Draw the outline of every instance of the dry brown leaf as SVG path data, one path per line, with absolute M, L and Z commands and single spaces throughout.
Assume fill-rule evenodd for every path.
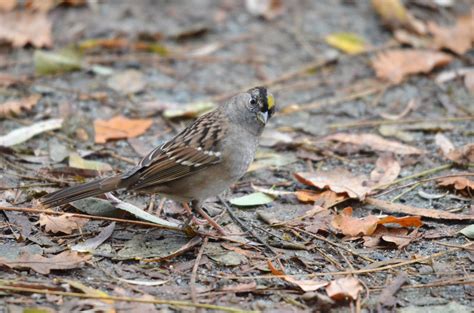
M 364 236 L 368 236 L 373 235 L 379 225 L 394 223 L 404 227 L 420 227 L 422 224 L 420 216 L 415 216 L 399 217 L 389 216 L 382 218 L 373 215 L 369 215 L 365 217 L 359 218 L 352 216 L 352 207 L 347 207 L 339 214 L 334 217 L 331 223 L 332 226 L 346 236 L 355 237 L 363 235 Z
M 120 139 L 131 138 L 136 137 L 143 134 L 153 123 L 152 119 L 129 119 L 123 116 L 116 116 L 109 120 L 98 120 L 94 121 L 95 135 L 95 143 L 104 143 L 110 139 Z
M 32 109 L 37 103 L 41 96 L 37 94 L 35 94 L 28 97 L 26 97 L 16 100 L 11 100 L 0 104 L 0 118 L 19 115 L 23 112 L 32 110 Z
M 330 190 L 321 191 L 319 192 L 311 190 L 299 190 L 295 193 L 299 201 L 306 203 L 313 203 L 327 209 L 345 200 L 348 197 L 344 194 L 338 194 Z
M 460 191 L 473 192 L 474 190 L 474 181 L 471 180 L 466 177 L 461 176 L 457 176 L 455 177 L 447 177 L 438 179 L 437 182 L 439 186 L 448 187 L 452 187 L 457 190 Z
M 307 185 L 316 187 L 321 189 L 328 188 L 336 193 L 346 193 L 351 198 L 360 199 L 360 200 L 364 199 L 367 194 L 371 189 L 367 185 L 367 178 L 364 176 L 355 176 L 347 170 L 339 168 L 334 170 L 328 171 L 305 172 L 295 173 L 295 177 L 302 183 Z
M 373 215 L 369 215 L 365 217 L 361 218 L 352 217 L 352 207 L 348 207 L 343 209 L 341 213 L 335 216 L 334 217 L 331 223 L 332 227 L 333 227 L 344 235 L 352 237 L 372 235 L 376 229 L 378 224 L 379 218 Z
M 474 30 L 474 15 L 470 15 L 459 17 L 454 25 L 450 26 L 441 26 L 433 22 L 428 22 L 428 30 L 433 36 L 434 45 L 436 49 L 445 48 L 450 50 L 460 55 L 465 53 L 471 49 L 472 45 Z
M 461 214 L 457 214 L 440 210 L 432 209 L 419 208 L 401 204 L 399 203 L 394 203 L 370 197 L 365 198 L 366 203 L 373 205 L 386 212 L 395 213 L 399 213 L 424 217 L 435 219 L 456 220 L 474 220 L 474 215 Z
M 17 4 L 17 0 L 1 0 L 0 3 L 0 11 L 9 11 L 13 10 L 16 6 Z
M 389 152 L 397 154 L 405 155 L 416 154 L 423 154 L 424 151 L 415 147 L 403 144 L 399 142 L 385 139 L 383 137 L 373 134 L 366 133 L 358 134 L 341 133 L 337 133 L 326 137 L 323 139 L 358 145 L 360 145 L 369 147 L 373 150 L 378 151 Z
M 456 148 L 448 153 L 446 157 L 450 160 L 456 163 L 464 165 L 467 165 L 471 163 L 474 163 L 474 144 L 468 144 L 461 147 L 457 148 Z
M 400 172 L 401 167 L 397 160 L 391 155 L 385 155 L 379 157 L 376 162 L 376 168 L 371 172 L 370 177 L 372 181 L 380 185 L 388 184 L 394 181 L 398 176 Z
M 376 73 L 377 77 L 388 81 L 395 84 L 401 83 L 408 75 L 422 73 L 428 73 L 437 67 L 443 66 L 451 62 L 453 59 L 450 55 L 445 53 L 425 50 L 406 49 L 404 50 L 399 49 L 395 50 L 391 50 L 378 53 L 372 61 L 372 65 Z
M 388 228 L 380 224 L 375 231 L 372 236 L 364 236 L 364 247 L 374 248 L 384 246 L 384 242 L 389 242 L 396 245 L 399 250 L 405 247 L 414 239 L 414 235 L 408 235 L 409 231 L 405 228 Z
M 46 214 L 40 214 L 39 219 L 39 224 L 44 227 L 46 232 L 57 233 L 62 232 L 60 233 L 71 234 L 75 230 L 79 229 L 85 225 L 89 220 L 85 218 L 76 217 L 69 213 L 65 213 L 65 214 L 57 216 L 50 215 Z
M 346 277 L 344 278 L 340 278 L 330 282 L 326 289 L 328 296 L 337 301 L 346 300 L 349 298 L 353 300 L 357 300 L 359 293 L 364 289 L 359 281 L 359 280 L 354 277 Z
M 19 256 L 18 259 L 11 261 L 0 257 L 0 264 L 1 264 L 10 268 L 18 268 L 20 269 L 29 268 L 40 274 L 49 274 L 51 270 L 62 270 L 82 267 L 84 263 L 88 261 L 93 255 L 83 255 L 76 252 L 65 251 L 50 258 L 44 257 L 40 255 L 24 253 Z
M 290 276 L 287 276 L 282 270 L 278 270 L 272 263 L 271 261 L 268 261 L 268 266 L 270 270 L 273 275 L 277 275 L 284 280 L 296 286 L 302 290 L 302 291 L 307 292 L 314 291 L 323 287 L 327 285 L 328 283 L 324 281 L 314 280 L 298 280 Z
M 0 13 L 0 40 L 4 40 L 12 44 L 13 47 L 22 47 L 29 44 L 39 48 L 44 47 L 52 47 L 52 25 L 45 13 L 21 11 L 22 12 L 16 12 Z

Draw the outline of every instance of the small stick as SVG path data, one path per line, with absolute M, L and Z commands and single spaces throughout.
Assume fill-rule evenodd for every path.
M 191 297 L 193 303 L 196 304 L 198 303 L 197 296 L 196 287 L 195 282 L 196 284 L 197 271 L 200 262 L 204 251 L 208 241 L 208 237 L 205 237 L 203 243 L 200 248 L 193 267 L 190 281 Z

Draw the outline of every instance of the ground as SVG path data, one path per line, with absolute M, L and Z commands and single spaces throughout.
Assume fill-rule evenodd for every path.
M 0 73 L 19 79 L 13 85 L 0 85 L 0 102 L 40 94 L 40 99 L 30 111 L 1 118 L 0 135 L 50 118 L 64 118 L 63 126 L 10 147 L 0 147 L 0 203 L 2 208 L 20 208 L 17 212 L 4 210 L 0 216 L 1 246 L 0 312 L 20 312 L 23 307 L 46 308 L 52 311 L 79 312 L 89 309 L 120 312 L 189 311 L 204 303 L 202 310 L 251 310 L 272 312 L 425 311 L 470 312 L 473 305 L 473 251 L 468 238 L 458 232 L 472 223 L 472 189 L 453 190 L 440 187 L 434 177 L 448 177 L 458 173 L 472 175 L 472 165 L 451 160 L 441 153 L 436 137 L 440 133 L 457 148 L 472 143 L 474 106 L 473 95 L 465 86 L 463 79 L 453 79 L 441 84 L 435 80 L 438 73 L 473 65 L 473 50 L 460 56 L 445 50 L 455 60 L 431 73 L 413 75 L 394 85 L 377 78 L 370 63 L 377 53 L 395 44 L 392 31 L 376 14 L 370 1 L 285 1 L 281 14 L 269 19 L 252 15 L 241 1 L 104 1 L 76 7 L 58 6 L 47 14 L 53 25 L 54 51 L 95 38 L 120 38 L 129 43 L 120 47 L 115 40 L 110 47 L 96 43 L 84 52 L 80 70 L 35 76 L 34 46 L 13 48 L 6 44 L 0 49 Z M 107 173 L 70 166 L 73 151 L 88 160 L 106 162 L 117 172 L 123 172 L 144 155 L 191 122 L 192 118 L 166 118 L 163 110 L 198 102 L 220 103 L 237 92 L 256 85 L 267 85 L 274 95 L 279 110 L 267 126 L 253 168 L 223 196 L 229 200 L 262 190 L 272 198 L 259 206 L 230 206 L 242 227 L 217 198 L 208 200 L 206 208 L 235 237 L 204 236 L 215 231 L 201 224 L 198 236 L 138 223 L 132 215 L 113 209 L 100 200 L 54 209 L 61 212 L 109 216 L 112 220 L 70 218 L 75 222 L 58 232 L 44 211 L 28 211 L 38 207 L 35 200 L 47 193 Z M 393 234 L 406 241 L 384 241 L 372 233 L 348 235 L 347 225 L 335 226 L 334 217 L 344 218 L 341 210 L 352 206 L 354 217 L 408 216 L 407 212 L 396 212 L 385 209 L 390 201 L 414 208 L 433 209 L 453 214 L 445 219 L 421 214 L 421 227 L 399 223 Z M 380 157 L 400 166 L 400 174 L 379 189 L 351 197 L 349 192 L 335 190 L 331 183 L 310 186 L 294 174 L 340 171 L 340 181 L 349 181 L 349 175 L 370 175 Z M 93 121 L 108 120 L 119 114 L 131 119 L 152 119 L 152 125 L 136 138 L 96 142 Z M 187 219 L 181 206 L 169 200 L 119 191 L 116 196 L 175 224 Z M 75 263 L 39 269 L 21 259 L 23 255 L 53 258 L 71 250 L 76 245 L 103 232 L 114 218 L 116 226 L 100 246 L 60 261 Z M 470 10 L 470 1 L 457 1 L 448 9 L 427 4 L 435 1 L 407 1 L 411 13 L 420 18 L 445 23 Z M 361 54 L 349 55 L 328 45 L 324 39 L 328 34 L 351 31 L 362 36 L 372 47 Z M 318 200 L 318 186 L 343 194 L 340 202 L 303 201 L 295 192 L 309 189 Z M 352 135 L 373 134 L 404 145 L 400 148 L 377 148 L 369 142 L 344 141 Z M 409 140 L 398 133 L 386 134 L 382 126 L 408 127 Z M 342 297 L 334 296 L 325 284 L 341 279 Z M 154 42 L 155 52 L 139 50 L 137 42 Z M 412 99 L 417 103 L 403 116 L 392 118 L 404 110 Z M 417 153 L 402 153 L 406 146 L 421 150 Z M 110 82 L 124 72 L 123 82 Z M 344 134 L 341 141 L 327 136 Z M 97 299 L 106 295 L 119 298 Z

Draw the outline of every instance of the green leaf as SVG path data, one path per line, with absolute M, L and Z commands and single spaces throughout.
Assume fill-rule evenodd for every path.
M 81 69 L 82 63 L 82 56 L 79 51 L 72 48 L 67 48 L 56 52 L 53 52 L 38 50 L 35 51 L 34 55 L 35 73 L 39 75 L 45 75 L 66 72 L 73 71 Z
M 471 239 L 474 239 L 474 224 L 469 226 L 468 226 L 459 231 L 459 233 L 460 233 Z
M 111 171 L 112 167 L 108 164 L 103 162 L 98 161 L 86 160 L 81 157 L 76 153 L 71 153 L 69 156 L 69 166 L 76 168 L 93 170 L 100 171 Z
M 267 194 L 260 192 L 257 192 L 241 197 L 230 199 L 230 203 L 237 206 L 255 206 L 267 204 L 272 202 L 274 199 L 273 197 Z
M 364 39 L 358 35 L 354 33 L 344 32 L 334 33 L 327 36 L 325 38 L 326 43 L 346 53 L 351 54 L 356 54 L 362 52 L 366 49 L 366 43 Z

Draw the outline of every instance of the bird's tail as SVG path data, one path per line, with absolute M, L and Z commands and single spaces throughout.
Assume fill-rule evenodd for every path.
M 102 194 L 122 188 L 120 184 L 122 180 L 119 175 L 106 178 L 100 179 L 76 186 L 70 187 L 65 188 L 48 194 L 40 199 L 41 204 L 47 207 L 52 207 L 61 205 L 66 204 L 78 200 Z

